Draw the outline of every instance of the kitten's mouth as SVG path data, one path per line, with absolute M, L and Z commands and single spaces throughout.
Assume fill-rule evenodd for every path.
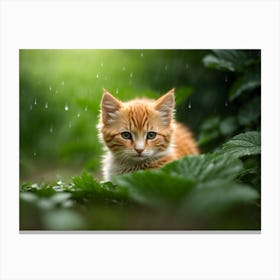
M 146 156 L 137 154 L 138 155 L 133 155 L 133 158 L 136 159 L 142 159 L 146 158 Z

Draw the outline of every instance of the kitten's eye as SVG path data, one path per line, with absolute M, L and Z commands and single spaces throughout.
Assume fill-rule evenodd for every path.
M 147 139 L 154 139 L 156 137 L 157 133 L 152 131 L 151 131 L 147 133 Z
M 121 133 L 122 138 L 127 139 L 132 139 L 132 136 L 130 132 L 125 132 L 127 131 Z

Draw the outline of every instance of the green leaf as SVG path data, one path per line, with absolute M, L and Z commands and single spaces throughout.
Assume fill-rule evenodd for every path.
M 240 160 L 226 156 L 223 156 L 211 154 L 207 154 L 205 155 L 191 156 L 187 156 L 179 160 L 173 162 L 167 165 L 162 168 L 162 172 L 168 173 L 174 176 L 182 176 L 187 179 L 195 180 L 197 183 L 206 182 L 219 179 L 225 179 L 230 180 L 234 178 L 242 168 L 242 164 Z
M 260 73 L 256 72 L 257 73 L 249 73 L 237 79 L 233 84 L 230 89 L 229 94 L 229 100 L 232 101 L 238 97 L 242 94 L 253 90 L 261 86 L 261 84 Z
M 250 131 L 252 132 L 248 132 L 240 134 L 234 137 L 222 146 L 222 153 L 225 154 L 239 158 L 245 156 L 256 155 L 261 153 L 261 138 L 260 133 L 255 131 Z
M 238 125 L 237 118 L 232 116 L 224 119 L 220 124 L 220 131 L 222 135 L 226 136 L 231 135 L 238 129 Z
M 165 166 L 159 170 L 152 170 L 140 171 L 115 177 L 115 181 L 121 186 L 127 188 L 129 196 L 134 200 L 140 203 L 161 208 L 178 206 L 182 201 L 194 187 L 203 188 L 215 187 L 229 184 L 229 181 L 236 177 L 239 172 L 242 168 L 242 163 L 238 159 L 225 156 L 213 155 L 200 155 L 198 156 L 188 156 L 173 162 Z M 225 178 L 227 181 L 225 184 Z
M 185 216 L 186 215 L 191 212 L 193 216 L 205 216 L 207 212 L 207 219 L 214 215 L 222 215 L 220 214 L 234 205 L 239 204 L 243 204 L 256 199 L 259 198 L 258 192 L 252 188 L 247 186 L 233 183 L 229 184 L 229 182 L 227 186 L 221 185 L 213 189 L 208 188 L 194 189 L 193 191 L 185 200 L 181 210 Z
M 214 117 L 216 116 L 206 119 L 203 123 L 200 130 L 201 130 L 200 135 L 199 133 L 198 141 L 199 145 L 204 145 L 220 137 L 220 128 L 219 130 L 220 122 L 220 117 Z
M 83 198 L 101 200 L 122 200 L 127 198 L 127 192 L 124 188 L 117 186 L 114 185 L 110 182 L 100 183 L 95 180 L 91 175 L 84 171 L 81 176 L 77 176 L 73 177 L 74 188 L 73 189 L 73 194 L 74 198 Z
M 173 176 L 160 170 L 148 170 L 146 171 L 140 171 L 129 174 L 124 175 L 115 177 L 115 181 L 120 185 L 127 188 L 129 196 L 136 201 L 140 203 L 161 208 L 165 208 L 171 205 L 175 205 L 184 198 L 184 197 L 191 189 L 194 185 L 194 181 L 187 179 L 180 175 L 178 176 Z
M 259 97 L 255 97 L 251 102 L 246 104 L 242 107 L 241 108 L 238 113 L 238 120 L 241 125 L 247 126 L 253 124 L 251 123 L 256 123 L 259 118 L 261 114 L 261 98 Z
M 215 69 L 225 71 L 229 71 L 234 72 L 235 70 L 234 65 L 230 62 L 219 58 L 213 55 L 208 55 L 203 58 L 203 63 L 206 67 Z
M 229 71 L 233 72 L 238 71 L 243 71 L 250 65 L 258 62 L 259 61 L 259 57 L 257 57 L 252 53 L 247 52 L 242 50 L 213 50 L 213 51 L 215 55 L 208 55 L 203 58 L 203 62 L 205 66 L 211 68 L 223 71 Z
M 82 176 L 74 176 L 73 178 L 73 182 L 76 188 L 78 188 L 82 190 L 99 190 L 100 188 L 100 184 L 93 178 L 94 177 L 88 174 L 88 173 L 84 171 L 81 175 Z
M 78 213 L 71 210 L 61 209 L 57 210 L 52 210 L 48 212 L 43 215 L 43 221 L 45 226 L 47 230 L 76 230 L 83 229 L 84 226 L 85 228 L 85 221 L 83 217 L 79 214 Z

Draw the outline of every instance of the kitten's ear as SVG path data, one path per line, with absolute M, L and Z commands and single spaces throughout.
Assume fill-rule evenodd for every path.
M 175 99 L 174 95 L 175 89 L 173 88 L 168 92 L 155 101 L 155 109 L 160 112 L 162 121 L 164 125 L 169 125 L 171 121 L 173 118 L 174 107 Z
M 103 123 L 106 124 L 110 123 L 111 121 L 115 119 L 116 115 L 116 113 L 122 106 L 121 102 L 113 96 L 105 89 L 103 89 L 103 95 L 101 103 L 101 111 Z

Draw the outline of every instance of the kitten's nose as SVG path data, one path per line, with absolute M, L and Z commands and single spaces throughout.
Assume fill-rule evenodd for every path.
M 145 150 L 143 149 L 135 148 L 135 149 L 139 156 L 141 155 L 141 153 Z

